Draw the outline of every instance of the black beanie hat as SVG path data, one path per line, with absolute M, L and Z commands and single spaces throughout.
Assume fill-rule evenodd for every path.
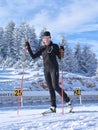
M 43 34 L 43 38 L 44 36 L 48 36 L 51 37 L 51 35 L 49 31 L 45 31 Z

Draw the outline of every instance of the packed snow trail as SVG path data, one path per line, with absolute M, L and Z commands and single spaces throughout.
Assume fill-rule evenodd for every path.
M 0 130 L 55 130 L 53 129 L 58 130 L 98 130 L 98 104 L 87 104 L 82 106 L 78 106 L 74 107 L 74 111 L 75 113 L 66 114 L 62 115 L 61 110 L 62 112 L 62 108 L 60 107 L 57 108 L 57 113 L 49 114 L 45 116 L 41 115 L 42 112 L 46 110 L 47 109 L 42 109 L 45 108 L 44 105 L 37 108 L 37 106 L 35 107 L 26 107 L 21 109 L 19 115 L 17 115 L 17 109 L 12 107 L 13 108 L 0 108 Z

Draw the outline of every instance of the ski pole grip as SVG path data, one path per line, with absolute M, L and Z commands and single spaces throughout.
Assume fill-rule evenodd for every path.
M 62 59 L 64 56 L 64 46 L 60 46 L 60 53 Z
M 28 41 L 26 41 L 25 44 L 26 51 L 27 53 L 30 46 Z
M 28 49 L 28 46 L 25 46 L 26 49 Z
M 28 51 L 28 46 L 25 46 L 26 50 L 27 53 Z

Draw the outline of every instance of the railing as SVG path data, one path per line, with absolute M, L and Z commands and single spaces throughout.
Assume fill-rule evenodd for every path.
M 23 91 L 22 96 L 25 97 L 29 97 L 27 96 L 34 97 L 38 97 L 36 96 L 40 97 L 41 96 L 42 97 L 49 96 L 49 92 L 47 91 Z M 0 91 L 0 98 L 3 97 L 13 97 L 20 96 L 18 95 L 21 93 L 17 92 L 16 96 L 14 95 L 15 93 L 15 91 Z M 86 96 L 98 96 L 98 91 L 81 91 L 81 95 Z M 74 91 L 65 91 L 69 94 L 67 95 L 74 96 Z M 77 94 L 78 96 L 78 93 Z M 58 95 L 58 94 L 57 93 L 57 95 Z
M 25 105 L 30 104 L 36 103 L 37 101 L 40 102 L 50 101 L 50 98 L 49 91 L 24 91 L 21 93 L 22 92 L 18 89 L 13 90 L 15 91 L 0 91 L 0 104 L 3 105 L 17 105 L 18 100 L 18 96 L 21 96 L 21 104 Z M 66 91 L 69 96 L 74 101 L 78 100 L 79 101 L 80 99 L 80 104 L 82 104 L 82 101 L 85 100 L 94 100 L 98 101 L 98 91 L 86 91 L 74 90 L 72 91 Z M 56 93 L 57 97 L 57 101 L 58 100 L 62 101 L 61 100 L 60 96 Z

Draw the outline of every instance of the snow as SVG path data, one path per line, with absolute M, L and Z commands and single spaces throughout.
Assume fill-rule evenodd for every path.
M 22 79 L 23 69 L 7 68 L 0 68 L 0 90 L 14 90 L 14 88 L 18 88 L 20 87 L 21 79 Z M 42 88 L 37 86 L 40 86 L 39 81 L 44 81 L 44 76 L 42 71 L 42 69 L 40 73 L 40 70 L 34 71 L 31 69 L 25 69 L 24 76 L 24 84 L 23 89 L 26 90 L 26 89 L 30 90 L 31 88 L 34 90 L 40 90 L 38 89 L 42 90 Z M 32 84 L 32 83 L 34 84 L 32 88 Z
M 35 103 L 32 103 L 32 106 L 28 105 L 27 103 L 18 110 L 18 107 L 13 105 L 13 106 L 8 107 L 7 101 L 6 103 L 5 101 L 5 106 L 1 104 L 0 105 L 0 130 L 55 130 L 98 130 L 98 97 L 94 103 L 90 97 L 90 101 L 86 101 L 81 105 L 79 105 L 79 102 L 75 101 L 73 103 L 73 109 L 74 113 L 69 113 L 71 114 L 66 113 L 66 105 L 65 108 L 65 113 L 66 114 L 62 115 L 62 105 L 58 101 L 57 113 L 44 116 L 41 113 L 46 110 L 50 107 L 48 103 L 50 103 L 43 100 L 43 102 L 39 102 L 35 101 Z M 81 89 L 89 91 L 98 90 L 98 81 L 96 78 L 92 77 L 87 77 L 80 75 L 68 73 L 64 72 L 65 83 L 64 86 L 66 90 L 71 90 L 75 88 L 73 87 L 80 87 Z M 8 68 L 0 68 L 0 90 L 13 90 L 13 89 L 18 87 L 19 89 L 20 85 L 22 76 L 23 69 Z M 25 68 L 23 90 L 28 89 L 36 90 L 46 91 L 48 89 L 45 89 L 41 87 L 41 83 L 45 83 L 44 76 L 42 68 L 40 70 L 26 69 Z M 90 85 L 94 87 L 89 88 Z
M 65 90 L 67 90 L 72 91 L 75 87 L 79 88 L 84 91 L 85 90 L 89 91 L 98 90 L 98 79 L 95 77 L 86 77 L 78 74 L 74 74 L 65 72 L 63 72 L 64 78 L 64 86 Z M 21 81 L 22 77 L 23 69 L 9 68 L 0 68 L 0 90 L 14 90 L 14 88 L 19 88 L 20 86 Z M 46 85 L 44 76 L 43 69 L 41 68 L 34 69 L 33 67 L 33 69 L 29 69 L 25 68 L 24 75 L 24 81 L 23 90 L 44 90 L 44 91 L 48 89 L 45 89 L 41 86 L 43 85 L 45 86 Z M 60 73 L 60 83 L 61 81 L 61 71 Z
M 98 104 L 86 104 L 81 106 L 79 105 L 74 106 L 74 110 L 73 108 L 74 113 L 69 113 L 71 114 L 65 113 L 63 116 L 62 113 L 62 108 L 60 104 L 57 109 L 57 113 L 51 114 L 49 114 L 44 116 L 40 113 L 48 109 L 48 105 L 43 105 L 24 107 L 20 109 L 19 114 L 17 114 L 17 109 L 18 108 L 14 107 L 9 108 L 11 107 L 0 108 L 0 130 L 55 130 L 53 129 L 58 130 L 98 130 Z M 66 106 L 65 108 L 65 112 L 66 112 Z

